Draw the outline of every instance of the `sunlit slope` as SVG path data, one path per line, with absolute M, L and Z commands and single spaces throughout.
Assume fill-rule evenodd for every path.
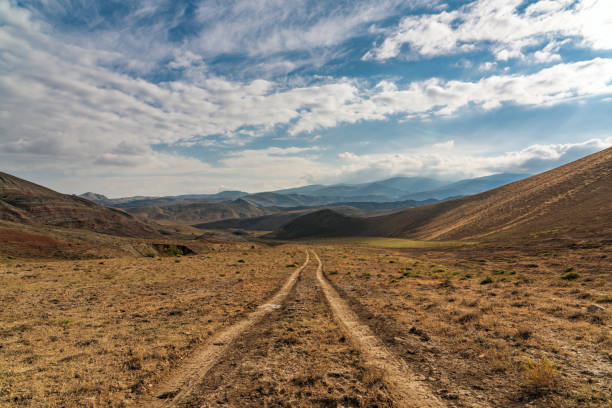
M 82 198 L 72 195 L 62 194 L 8 174 L 0 172 L 0 220 L 3 220 L 34 225 L 45 225 L 59 227 L 80 229 L 122 236 L 154 236 L 159 234 L 156 224 L 145 222 L 121 210 L 105 207 Z
M 278 238 L 291 238 L 325 236 L 373 236 L 406 237 L 430 240 L 476 239 L 503 233 L 524 235 L 555 230 L 571 231 L 582 234 L 602 236 L 609 236 L 612 229 L 612 147 L 602 151 L 549 171 L 482 193 L 458 199 L 410 209 L 387 215 L 365 219 L 344 216 L 329 211 L 313 213 L 297 219 L 276 233 Z

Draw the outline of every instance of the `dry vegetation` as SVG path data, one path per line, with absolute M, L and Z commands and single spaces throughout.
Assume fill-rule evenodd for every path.
M 326 268 L 326 275 L 341 293 L 351 301 L 351 305 L 393 351 L 404 358 L 450 406 L 471 406 L 475 405 L 510 406 L 609 407 L 612 402 L 612 316 L 610 304 L 612 266 L 608 257 L 611 245 L 588 248 L 521 247 L 510 248 L 475 245 L 442 249 L 431 248 L 392 250 L 327 245 L 318 249 Z M 595 303 L 604 307 L 588 309 Z
M 294 289 L 285 303 L 263 322 L 245 333 L 224 358 L 203 381 L 193 399 L 184 405 L 192 407 L 216 407 L 221 406 L 236 407 L 386 407 L 393 406 L 388 392 L 383 384 L 381 370 L 367 364 L 334 321 L 315 277 L 316 264 L 312 262 L 304 270 Z
M 0 406 L 11 407 L 25 406 L 70 407 L 127 406 L 139 394 L 144 392 L 183 357 L 221 328 L 231 324 L 252 310 L 275 292 L 294 269 L 287 266 L 303 262 L 304 252 L 292 246 L 265 248 L 249 244 L 212 245 L 195 256 L 173 257 L 140 257 L 69 261 L 27 261 L 5 258 L 0 259 Z

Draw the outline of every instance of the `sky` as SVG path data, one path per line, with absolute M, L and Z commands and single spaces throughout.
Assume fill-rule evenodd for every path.
M 473 1 L 397 0 L 129 0 L 0 0 L 0 170 L 66 193 L 100 192 L 108 197 L 208 193 L 231 189 L 254 192 L 318 183 L 365 182 L 401 175 L 435 177 L 449 181 L 504 172 L 534 174 L 612 146 L 612 8 L 609 0 L 479 0 Z

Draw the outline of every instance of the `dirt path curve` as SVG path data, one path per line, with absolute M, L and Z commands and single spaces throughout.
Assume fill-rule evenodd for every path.
M 197 386 L 208 372 L 219 360 L 235 340 L 248 329 L 260 322 L 267 314 L 278 308 L 291 291 L 295 284 L 300 274 L 309 262 L 309 254 L 306 250 L 306 260 L 287 280 L 280 290 L 270 299 L 251 313 L 243 320 L 217 333 L 199 350 L 194 353 L 174 374 L 156 388 L 149 399 L 141 402 L 140 406 L 153 407 L 170 407 L 179 405 L 182 401 L 186 400 L 197 390 Z
M 335 318 L 344 329 L 350 340 L 359 350 L 366 361 L 382 370 L 385 374 L 384 380 L 388 388 L 394 395 L 397 405 L 401 407 L 421 408 L 430 407 L 444 407 L 447 406 L 431 392 L 426 385 L 417 379 L 417 375 L 411 371 L 405 362 L 390 352 L 368 326 L 361 323 L 358 317 L 351 309 L 347 303 L 331 285 L 323 275 L 323 265 L 318 255 L 313 250 L 312 252 L 318 263 L 317 278 L 321 286 Z

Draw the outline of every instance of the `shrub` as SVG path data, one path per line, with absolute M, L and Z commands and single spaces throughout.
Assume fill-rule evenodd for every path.
M 174 245 L 170 245 L 164 250 L 164 254 L 168 256 L 179 256 L 183 255 L 183 254 L 182 250 Z
M 554 363 L 544 357 L 536 361 L 527 358 L 523 363 L 522 368 L 523 368 L 525 385 L 528 390 L 533 393 L 539 395 L 555 390 L 558 382 L 558 372 Z
M 483 279 L 480 283 L 482 285 L 489 284 L 493 282 L 493 279 L 489 276 L 487 276 L 487 277 Z
M 143 256 L 151 258 L 155 257 L 155 254 L 151 252 L 148 252 Z
M 575 269 L 573 268 L 575 267 L 572 266 L 568 267 L 565 271 L 566 273 L 571 272 Z
M 497 270 L 493 273 L 496 275 L 501 275 L 505 274 L 506 271 L 504 270 Z
M 568 280 L 574 280 L 578 278 L 579 278 L 580 275 L 576 272 L 572 271 L 570 271 L 561 276 L 561 279 Z
M 245 263 L 245 260 L 244 259 L 240 259 L 236 262 L 241 263 Z

